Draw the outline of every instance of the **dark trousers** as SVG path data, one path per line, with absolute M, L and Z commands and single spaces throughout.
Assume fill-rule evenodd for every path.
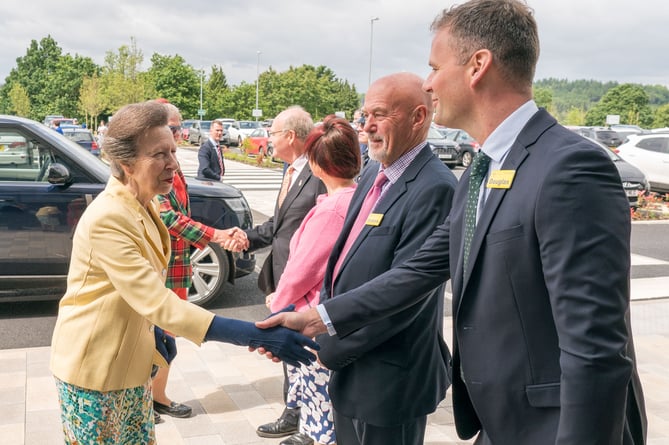
M 359 419 L 350 418 L 342 415 L 336 410 L 334 410 L 335 430 L 338 443 L 348 445 L 423 445 L 427 420 L 427 416 L 412 419 L 408 422 L 397 426 L 383 427 L 372 425 L 364 422 Z

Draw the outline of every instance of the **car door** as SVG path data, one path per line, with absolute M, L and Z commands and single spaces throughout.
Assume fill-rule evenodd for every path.
M 57 148 L 32 134 L 24 128 L 2 126 L 0 130 L 0 141 L 13 141 L 14 146 L 23 147 L 25 163 L 15 165 L 0 163 L 0 276 L 0 298 L 11 292 L 21 292 L 23 296 L 33 293 L 40 296 L 51 294 L 62 294 L 65 284 L 64 278 L 67 274 L 72 246 L 72 236 L 77 223 L 86 206 L 105 186 L 89 177 L 84 169 L 58 152 Z M 68 171 L 76 182 L 68 186 L 56 185 L 49 182 L 50 166 L 59 163 L 59 172 Z M 90 155 L 83 150 L 83 155 Z

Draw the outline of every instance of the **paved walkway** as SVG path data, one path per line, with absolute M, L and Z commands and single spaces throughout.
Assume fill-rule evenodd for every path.
M 165 422 L 156 426 L 158 442 L 162 445 L 242 445 L 272 445 L 280 443 L 280 439 L 263 439 L 254 434 L 257 425 L 274 420 L 282 411 L 281 393 L 282 381 L 281 366 L 239 347 L 224 344 L 208 343 L 198 347 L 183 339 L 178 339 L 179 354 L 173 365 L 167 391 L 173 399 L 187 403 L 194 408 L 194 416 L 188 419 L 174 419 L 163 415 Z M 0 445 L 46 445 L 63 443 L 60 427 L 58 404 L 53 379 L 48 369 L 49 347 L 0 351 Z M 632 302 L 632 315 L 638 359 L 638 367 L 644 387 L 649 421 L 649 445 L 669 445 L 669 328 L 669 300 Z M 435 413 L 429 416 L 426 438 L 426 445 L 455 445 L 472 443 L 457 439 L 454 428 L 449 394 Z M 445 332 L 450 332 L 451 317 L 445 317 Z

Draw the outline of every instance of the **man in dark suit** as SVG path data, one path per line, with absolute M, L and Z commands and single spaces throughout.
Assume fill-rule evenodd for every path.
M 197 174 L 197 179 L 206 180 L 221 181 L 225 172 L 225 167 L 223 155 L 219 142 L 223 134 L 223 127 L 221 122 L 217 121 L 212 121 L 208 138 L 200 147 L 198 153 L 198 160 L 199 164 Z
M 337 332 L 349 332 L 383 317 L 412 302 L 404 295 L 388 298 L 389 290 L 401 284 L 405 289 L 427 289 L 439 284 L 450 268 L 453 292 L 453 405 L 456 429 L 461 438 L 475 437 L 480 445 L 591 444 L 645 444 L 647 425 L 643 397 L 637 372 L 629 317 L 630 221 L 628 204 L 615 167 L 601 150 L 563 127 L 532 101 L 532 80 L 539 51 L 537 26 L 527 5 L 517 0 L 474 0 L 443 12 L 433 23 L 434 36 L 430 58 L 432 70 L 423 87 L 432 94 L 436 123 L 465 130 L 482 144 L 478 158 L 460 180 L 451 214 L 410 261 L 366 284 L 359 295 L 351 294 L 324 304 Z M 324 324 L 315 311 L 298 319 L 284 315 L 273 320 L 310 333 L 323 331 Z M 477 172 L 485 178 L 476 186 Z
M 333 299 L 409 259 L 449 211 L 451 198 L 457 182 L 455 176 L 432 153 L 425 139 L 431 123 L 432 109 L 428 95 L 421 90 L 422 80 L 414 74 L 400 73 L 379 79 L 368 89 L 363 110 L 366 116 L 365 130 L 369 136 L 369 154 L 374 161 L 364 171 L 351 203 L 343 229 L 330 257 L 321 294 L 322 301 Z M 319 355 L 321 362 L 333 371 L 329 386 L 329 393 L 334 407 L 337 442 L 344 444 L 422 444 L 428 414 L 434 411 L 445 395 L 449 382 L 447 374 L 447 351 L 441 335 L 443 320 L 443 287 L 429 290 L 420 303 L 345 336 L 321 336 L 318 340 L 322 348 Z M 384 177 L 374 204 L 366 205 L 379 177 Z M 404 292 L 400 287 L 392 292 Z
M 250 251 L 271 246 L 271 251 L 264 263 L 258 278 L 258 286 L 267 295 L 274 292 L 288 260 L 290 240 L 306 215 L 315 205 L 318 196 L 327 192 L 323 182 L 313 175 L 304 154 L 306 137 L 313 127 L 313 123 L 309 113 L 300 107 L 294 106 L 279 113 L 273 121 L 269 132 L 274 148 L 274 155 L 288 163 L 273 215 L 264 223 L 246 231 L 248 238 Z M 292 396 L 290 402 L 278 420 L 259 426 L 257 433 L 262 437 L 280 437 L 296 433 L 299 417 L 299 408 Z M 288 395 L 288 375 L 284 384 L 284 400 Z

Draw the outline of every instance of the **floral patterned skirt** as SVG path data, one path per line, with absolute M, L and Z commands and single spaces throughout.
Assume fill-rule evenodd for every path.
M 328 385 L 330 377 L 330 371 L 319 363 L 314 362 L 309 365 L 302 365 L 298 368 L 287 364 L 289 380 L 288 400 L 286 405 L 290 407 L 295 406 L 300 406 L 300 432 L 307 435 L 320 444 L 336 444 L 336 438 L 334 428 L 334 414 L 328 391 Z M 295 399 L 297 403 L 290 403 Z
M 66 444 L 76 445 L 85 444 L 139 444 L 154 445 L 156 441 L 151 386 L 151 380 L 139 387 L 121 390 L 104 392 L 86 389 L 66 383 L 56 378 L 56 383 L 61 409 L 61 417 Z

